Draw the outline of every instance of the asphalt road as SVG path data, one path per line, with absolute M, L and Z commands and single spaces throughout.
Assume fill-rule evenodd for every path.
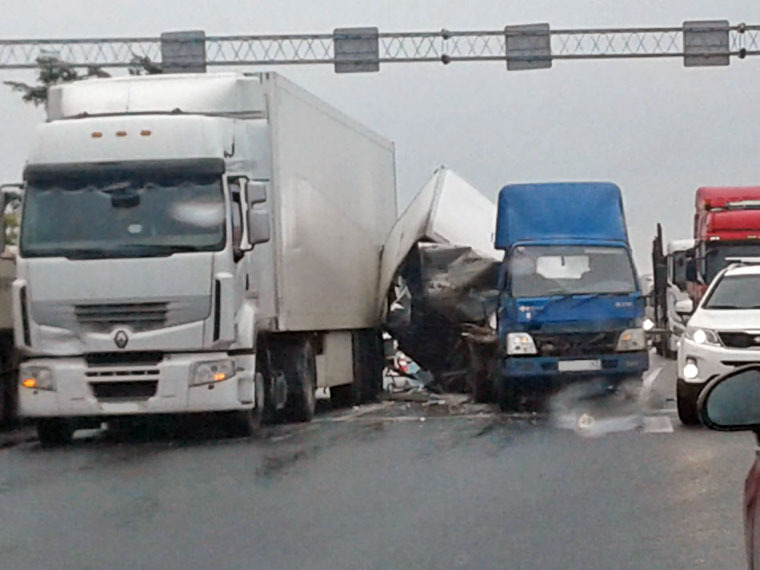
M 682 428 L 673 412 L 674 371 L 671 363 L 645 382 L 643 420 L 631 421 L 631 402 L 614 400 L 590 411 L 569 405 L 560 412 L 505 416 L 477 406 L 391 402 L 357 410 L 324 413 L 312 424 L 271 428 L 252 440 L 217 439 L 212 432 L 191 440 L 135 434 L 119 442 L 100 434 L 87 434 L 65 450 L 43 450 L 33 441 L 0 450 L 0 565 L 4 569 L 96 569 L 107 568 L 216 569 L 376 569 L 447 568 L 568 570 L 744 568 L 741 499 L 743 477 L 755 454 L 752 436 Z

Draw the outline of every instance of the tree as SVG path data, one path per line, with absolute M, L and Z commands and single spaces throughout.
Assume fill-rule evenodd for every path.
M 48 89 L 52 86 L 87 79 L 112 77 L 111 75 L 98 66 L 89 66 L 81 73 L 76 67 L 62 60 L 56 54 L 45 54 L 36 59 L 39 68 L 37 84 L 31 85 L 24 82 L 8 81 L 3 82 L 15 91 L 21 92 L 23 101 L 31 103 L 37 106 L 46 104 L 48 95 Z M 135 55 L 128 70 L 130 75 L 157 74 L 162 72 L 160 65 L 153 62 L 149 58 Z
M 36 58 L 39 68 L 37 85 L 30 85 L 24 82 L 8 81 L 3 82 L 15 91 L 23 93 L 22 97 L 23 101 L 32 103 L 36 106 L 45 104 L 47 100 L 48 88 L 54 85 L 90 78 L 111 77 L 108 73 L 95 66 L 90 66 L 83 72 L 78 71 L 74 66 L 62 60 L 57 55 L 49 54 Z

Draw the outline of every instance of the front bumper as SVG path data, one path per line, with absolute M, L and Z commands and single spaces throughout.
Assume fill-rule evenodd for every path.
M 698 344 L 683 336 L 680 342 L 678 353 L 678 377 L 691 384 L 704 384 L 716 377 L 729 372 L 740 366 L 760 363 L 760 349 L 739 349 L 713 345 Z M 698 377 L 690 379 L 684 378 L 683 371 L 688 358 L 692 360 L 697 364 L 699 372 Z
M 530 378 L 543 377 L 573 378 L 586 377 L 624 377 L 639 376 L 649 368 L 649 357 L 646 351 L 605 355 L 595 355 L 579 357 L 508 357 L 504 359 L 503 372 L 505 376 Z M 559 371 L 559 365 L 560 361 L 586 361 L 588 360 L 600 360 L 601 366 L 600 370 Z
M 254 357 L 248 355 L 246 363 L 238 363 L 238 372 L 231 378 L 213 384 L 190 386 L 190 376 L 193 365 L 199 362 L 230 358 L 226 353 L 201 353 L 197 354 L 166 354 L 159 364 L 140 363 L 90 367 L 83 357 L 63 358 L 39 358 L 26 361 L 21 365 L 20 376 L 27 367 L 45 367 L 52 371 L 56 387 L 55 391 L 28 389 L 19 385 L 19 412 L 22 417 L 99 417 L 153 414 L 172 414 L 253 409 L 255 399 L 253 375 Z

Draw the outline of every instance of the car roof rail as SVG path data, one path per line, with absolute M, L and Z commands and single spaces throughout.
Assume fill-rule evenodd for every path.
M 725 261 L 729 264 L 726 269 L 730 268 L 741 267 L 747 266 L 760 265 L 760 257 L 727 257 Z

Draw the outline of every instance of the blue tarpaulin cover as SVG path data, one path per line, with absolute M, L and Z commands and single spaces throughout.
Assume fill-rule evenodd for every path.
M 600 182 L 583 183 L 560 183 L 518 184 L 505 186 L 499 193 L 496 237 L 495 244 L 497 249 L 507 249 L 519 242 L 566 243 L 572 241 L 577 243 L 602 241 L 627 243 L 628 239 L 620 190 L 615 184 Z

